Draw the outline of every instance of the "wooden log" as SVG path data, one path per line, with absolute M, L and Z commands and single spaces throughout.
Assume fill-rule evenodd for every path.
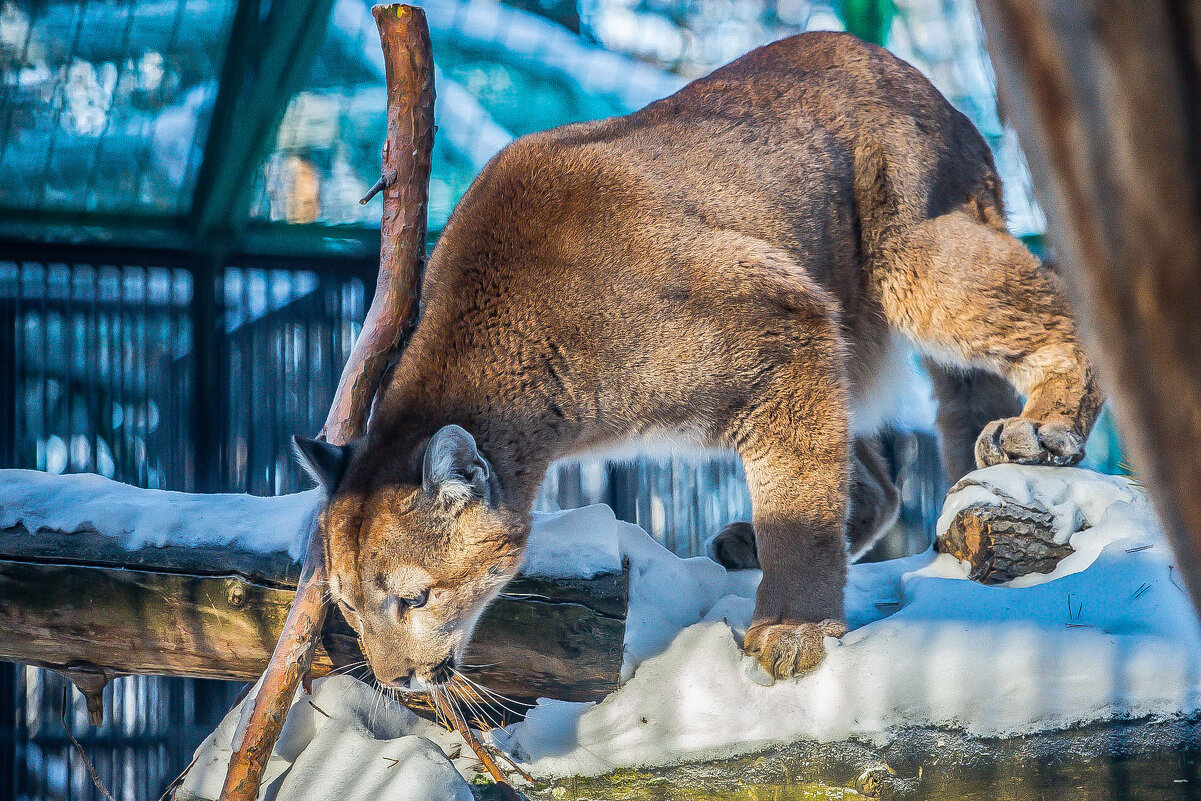
M 985 584 L 999 584 L 1030 573 L 1049 573 L 1065 557 L 1074 551 L 1070 545 L 1055 543 L 1053 527 L 1054 517 L 1047 509 L 1013 503 L 996 504 L 974 503 L 960 510 L 937 540 L 936 549 L 972 564 L 970 578 Z
M 1201 324 L 1201 93 L 1201 12 L 1197 5 L 1169 0 L 1122 0 L 1106 3 L 1071 0 L 979 0 L 980 9 L 1007 116 L 1014 123 L 1030 163 L 1038 197 L 1047 213 L 1050 236 L 1080 320 L 1084 341 L 1111 395 L 1123 437 L 1179 558 L 1178 564 L 1194 600 L 1201 599 Z
M 284 555 L 265 555 L 246 551 L 147 546 L 133 551 L 120 551 L 109 538 L 93 531 L 29 533 L 20 525 L 0 531 L 0 658 L 62 670 L 77 669 L 106 676 L 141 673 L 254 681 L 266 667 L 292 604 L 299 566 Z M 540 696 L 577 701 L 601 699 L 618 686 L 622 659 L 628 574 L 612 573 L 585 579 L 516 578 L 482 618 L 465 661 L 484 666 L 469 673 L 473 679 L 506 696 L 531 704 Z M 326 620 L 312 667 L 316 677 L 362 659 L 356 635 L 336 612 Z

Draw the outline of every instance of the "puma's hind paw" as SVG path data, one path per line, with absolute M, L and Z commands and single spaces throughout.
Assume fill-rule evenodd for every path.
M 830 618 L 816 623 L 791 624 L 787 623 L 766 623 L 754 625 L 748 630 L 744 638 L 743 651 L 758 661 L 765 671 L 775 679 L 784 679 L 794 677 L 810 670 L 818 665 L 824 656 L 824 637 L 840 638 L 849 631 L 844 623 Z
M 1022 417 L 1016 417 L 995 421 L 988 424 L 977 439 L 975 450 L 976 464 L 981 468 L 1004 463 L 1014 463 L 1026 465 L 1044 465 L 1067 466 L 1074 465 L 1081 461 L 1084 455 L 1084 438 L 1068 425 L 1061 423 L 1041 423 Z
M 709 556 L 728 570 L 759 569 L 760 565 L 758 558 L 756 542 L 752 524 L 744 522 L 736 522 L 728 525 L 706 542 L 706 551 Z

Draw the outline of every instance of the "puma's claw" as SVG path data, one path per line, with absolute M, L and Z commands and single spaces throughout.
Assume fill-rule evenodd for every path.
M 746 632 L 743 648 L 745 652 L 756 659 L 766 672 L 776 679 L 784 679 L 799 675 L 817 666 L 824 656 L 824 637 L 841 638 L 849 629 L 840 621 L 828 619 L 816 623 L 770 623 L 754 625 Z
M 975 451 L 977 466 L 981 468 L 1002 463 L 1066 466 L 1077 464 L 1084 457 L 1084 439 L 1069 426 L 1061 423 L 1041 423 L 1022 417 L 1016 417 L 995 421 L 988 424 L 977 439 Z

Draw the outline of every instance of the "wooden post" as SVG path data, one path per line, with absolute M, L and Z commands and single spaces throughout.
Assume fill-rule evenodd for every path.
M 420 277 L 425 254 L 427 200 L 433 140 L 434 70 L 428 29 L 422 9 L 403 5 L 373 6 L 385 59 L 388 129 L 383 151 L 382 177 L 363 203 L 382 188 L 384 197 L 381 230 L 381 259 L 376 291 L 362 330 L 341 377 L 321 436 L 333 444 L 345 444 L 363 432 L 375 394 L 390 358 L 396 354 L 416 318 Z M 326 575 L 323 560 L 323 542 L 313 536 L 293 607 L 256 697 L 242 743 L 232 757 L 221 801 L 250 801 L 257 797 L 264 767 L 278 737 L 299 681 L 306 675 L 325 612 Z
M 1197 5 L 1169 0 L 1121 0 L 1105 3 L 1070 0 L 978 0 L 1004 106 L 1023 143 L 1089 351 L 1096 360 L 1104 386 L 1113 396 L 1120 429 L 1177 554 L 1179 566 L 1195 602 L 1201 598 L 1201 12 Z

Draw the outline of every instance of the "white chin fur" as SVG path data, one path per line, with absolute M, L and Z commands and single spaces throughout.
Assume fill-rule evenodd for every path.
M 434 689 L 434 685 L 428 683 L 416 676 L 413 676 L 410 680 L 409 689 L 415 692 L 429 693 Z

